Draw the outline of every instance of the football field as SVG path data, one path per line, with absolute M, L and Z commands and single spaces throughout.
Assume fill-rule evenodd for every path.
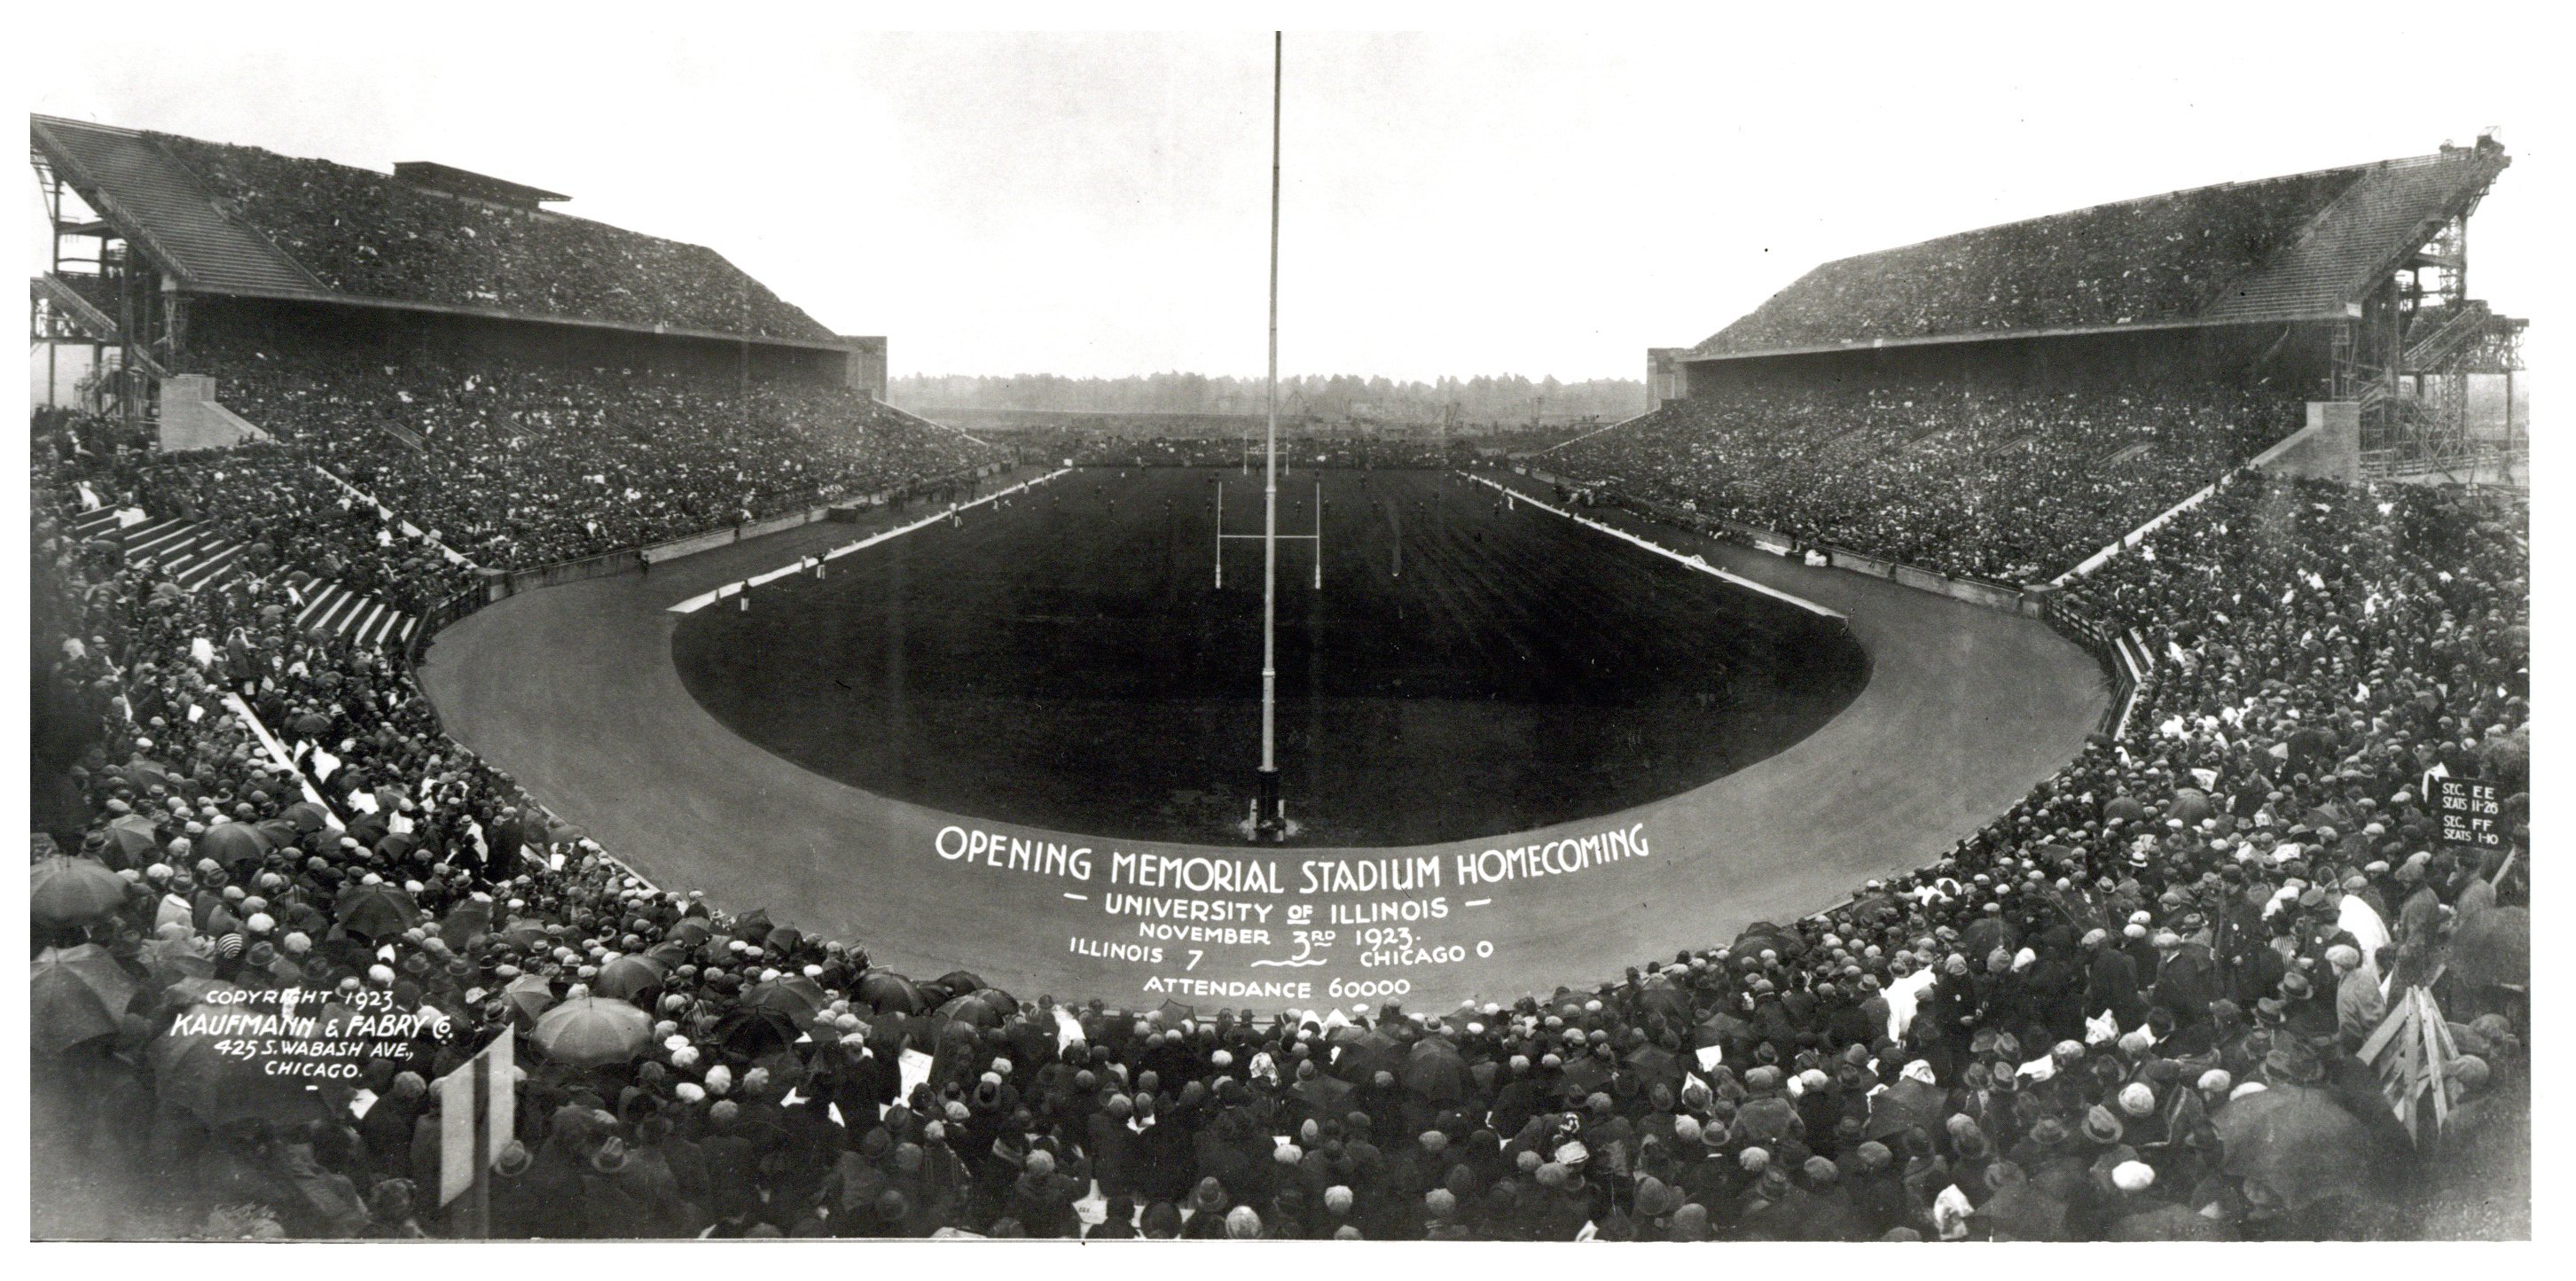
M 1262 480 L 1257 469 L 1085 469 L 755 591 L 751 609 L 704 608 L 679 624 L 672 655 L 692 695 L 739 735 L 813 770 L 880 794 L 968 815 L 1109 837 L 1208 842 L 1235 840 L 1250 811 L 1260 742 L 1261 542 Z M 1803 738 L 1859 693 L 1867 662 L 1843 625 L 1662 558 L 1637 554 L 1572 522 L 1446 471 L 1294 471 L 1281 482 L 1281 533 L 1322 537 L 1280 543 L 1277 748 L 1294 845 L 1389 846 L 1502 834 L 1624 809 L 1718 778 Z M 1224 586 L 1217 586 L 1219 492 L 1226 529 Z

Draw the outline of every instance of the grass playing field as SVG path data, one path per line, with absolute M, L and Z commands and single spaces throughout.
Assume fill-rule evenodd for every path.
M 1261 543 L 1226 542 L 1224 588 L 1214 587 L 1219 487 L 1228 533 L 1260 531 L 1261 477 L 1232 470 L 1091 469 L 831 563 L 827 572 L 760 587 L 747 613 L 726 602 L 681 622 L 672 653 L 689 692 L 734 732 L 809 769 L 873 792 L 959 813 L 1114 837 L 1216 842 L 1239 839 L 1258 761 Z M 1323 588 L 1314 588 L 1316 543 L 1281 543 L 1278 751 L 1295 843 L 1352 846 L 1409 844 L 1509 832 L 1635 806 L 1736 771 L 1803 738 L 1849 703 L 1867 681 L 1867 658 L 1841 625 L 1624 546 L 1445 472 L 1295 472 L 1282 481 L 1281 533 L 1313 532 L 1320 484 Z

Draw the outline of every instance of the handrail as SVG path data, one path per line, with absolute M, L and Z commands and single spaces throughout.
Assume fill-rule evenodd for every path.
M 2473 299 L 2465 302 L 2430 334 L 2404 350 L 2402 369 L 2421 369 L 2428 363 L 2450 354 L 2483 331 L 2492 316 L 2492 310 L 2486 301 Z

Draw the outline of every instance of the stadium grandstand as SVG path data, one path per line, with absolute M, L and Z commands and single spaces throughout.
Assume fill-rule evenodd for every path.
M 90 408 L 151 429 L 164 457 L 137 476 L 128 539 L 135 553 L 164 560 L 191 588 L 277 559 L 279 532 L 328 508 L 380 544 L 433 548 L 449 592 L 507 591 L 505 573 L 593 560 L 631 569 L 637 548 L 949 483 L 999 465 L 1003 452 L 884 404 L 885 340 L 837 336 L 712 251 L 549 211 L 567 196 L 432 162 L 402 162 L 391 175 L 244 147 L 37 115 L 31 121 L 31 159 L 52 222 L 53 264 L 32 286 L 40 339 L 88 345 L 108 375 L 89 384 Z M 340 581 L 349 561 L 326 554 L 328 574 L 296 589 L 298 616 L 379 643 L 417 636 L 424 598 L 378 599 Z M 248 473 L 298 480 L 251 489 L 258 501 L 229 507 L 210 492 Z
M 1823 576 L 1841 565 L 2052 623 L 2095 655 L 2117 699 L 2080 751 L 1899 875 L 1606 972 L 1428 1011 L 1392 999 L 1313 1010 L 1005 992 L 977 975 L 985 931 L 903 944 L 955 952 L 936 980 L 876 963 L 890 944 L 799 927 L 806 904 L 740 902 L 738 884 L 658 884 L 452 736 L 414 673 L 424 642 L 463 613 L 531 588 L 650 574 L 656 559 L 972 488 L 1017 462 L 1006 450 L 883 405 L 883 341 L 837 337 L 714 254 L 551 212 L 556 193 L 424 162 L 385 173 L 41 116 L 32 144 L 58 247 L 31 294 L 44 333 L 112 355 L 114 376 L 32 421 L 35 843 L 31 896 L 33 1205 L 36 1236 L 190 1239 L 956 1237 L 1602 1241 L 2288 1240 L 2529 1236 L 2530 499 L 2514 487 L 2403 483 L 2382 476 L 2465 449 L 2433 383 L 2513 362 L 2519 326 L 2466 295 L 2464 221 L 2507 162 L 2497 145 L 2079 211 L 1825 265 L 1696 348 L 1655 352 L 1658 409 L 1450 487 L 1505 486 L 1514 519 L 1577 489 L 1668 557 Z M 371 1012 L 387 1030 L 302 1078 L 237 1049 L 286 992 L 313 1018 Z M 1109 466 L 1245 464 L 1234 439 L 1075 438 Z M 1447 443 L 1340 443 L 1353 466 L 1453 465 Z M 1913 761 L 1954 744 L 1882 741 L 1858 750 Z M 564 713 L 555 691 L 509 691 L 540 718 Z M 2486 807 L 2463 838 L 2446 797 Z
M 2084 483 L 2109 466 L 2152 472 L 2203 445 L 2235 455 L 2286 434 L 2308 402 L 2357 420 L 2358 468 L 2371 475 L 2457 471 L 2509 455 L 2516 447 L 2509 413 L 2503 439 L 2473 431 L 2467 408 L 2469 378 L 2514 373 L 2523 321 L 2498 315 L 2467 292 L 2467 221 L 2511 160 L 2492 135 L 2433 154 L 2181 191 L 1976 230 L 1823 264 L 1695 347 L 1649 349 L 1648 382 L 1659 409 L 1630 438 L 1677 430 L 1685 419 L 1725 435 L 1729 415 L 1759 415 L 1766 391 L 1868 387 L 1895 394 L 1897 404 L 1832 412 L 1829 423 L 1798 430 L 1849 466 L 1917 468 L 1923 456 L 2001 450 L 2064 455 L 2045 483 Z M 2225 405 L 2229 442 L 2110 411 L 2071 440 L 2037 427 L 2065 417 L 2046 397 L 2122 385 L 2175 387 L 2212 412 Z M 1795 478 L 1753 478 L 1742 489 L 1788 486 L 1765 510 L 1794 507 Z M 1950 401 L 1978 403 L 1983 424 L 1967 430 L 1944 414 Z M 2165 477 L 2109 478 L 2105 482 L 2166 496 Z M 1979 567 L 2000 572 L 2010 552 Z

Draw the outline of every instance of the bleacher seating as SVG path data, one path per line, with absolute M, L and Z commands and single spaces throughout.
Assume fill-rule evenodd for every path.
M 2230 283 L 2269 259 L 2300 226 L 2362 177 L 2365 168 L 2356 167 L 2165 194 L 1973 231 L 1824 264 L 1693 349 L 1701 355 L 1951 334 L 2138 324 L 2192 317 Z
M 1857 390 L 1752 390 L 1670 403 L 1643 418 L 1541 455 L 1544 467 L 1569 477 L 1784 534 L 1803 543 L 1836 545 L 1950 574 L 2010 583 L 2036 581 L 2067 568 L 2297 427 L 2297 405 L 2259 388 L 2184 383 L 2059 392 L 1966 392 L 1942 384 L 1886 385 Z
M 703 532 L 830 500 L 899 489 L 1007 459 L 1009 453 L 837 386 L 756 380 L 745 397 L 732 378 L 633 368 L 606 369 L 493 358 L 395 367 L 351 352 L 247 350 L 213 343 L 198 353 L 224 404 L 263 429 L 293 441 L 310 457 L 481 566 L 521 569 Z
M 628 324 L 811 340 L 833 340 L 827 329 L 707 248 L 654 237 L 571 216 L 434 194 L 385 175 L 344 165 L 156 133 L 135 146 L 157 146 L 195 177 L 222 212 L 259 231 L 331 288 L 363 296 L 495 311 L 616 321 Z

